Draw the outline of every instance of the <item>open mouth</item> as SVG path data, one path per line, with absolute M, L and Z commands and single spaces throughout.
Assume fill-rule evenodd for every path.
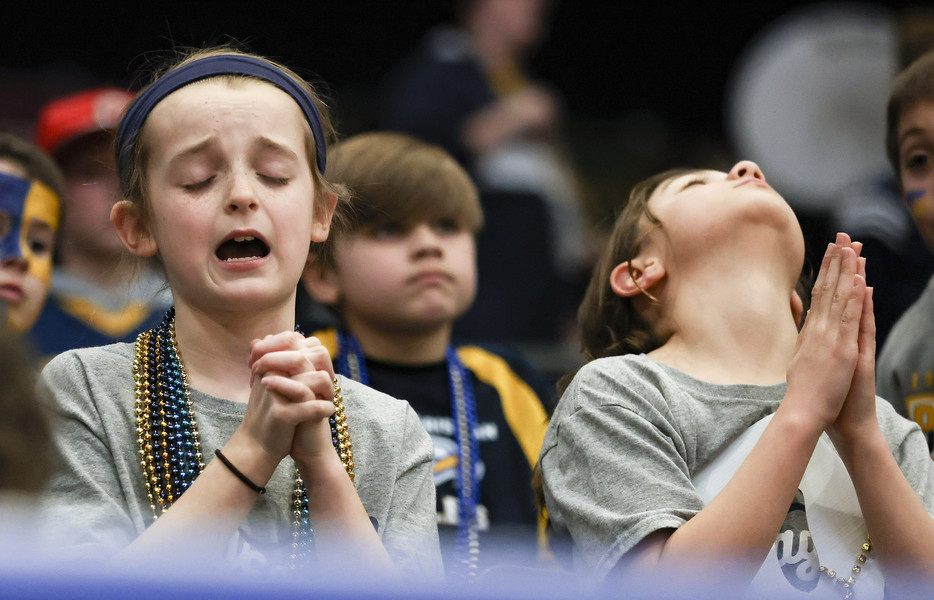
M 215 252 L 217 257 L 222 261 L 237 262 L 247 261 L 265 257 L 269 254 L 269 248 L 267 244 L 261 240 L 252 236 L 237 236 L 220 244 Z

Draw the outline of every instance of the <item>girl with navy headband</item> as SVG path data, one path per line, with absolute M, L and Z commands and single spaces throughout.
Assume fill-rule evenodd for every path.
M 325 181 L 326 141 L 333 133 L 324 106 L 309 85 L 286 68 L 254 55 L 223 49 L 195 53 L 154 79 L 127 108 L 118 132 L 116 152 L 124 200 L 116 204 L 110 217 L 124 245 L 136 256 L 160 260 L 176 303 L 158 327 L 140 335 L 134 343 L 70 351 L 54 359 L 41 374 L 59 415 L 57 442 L 61 460 L 46 503 L 57 545 L 141 567 L 156 558 L 182 566 L 218 562 L 309 571 L 308 566 L 343 567 L 351 557 L 369 573 L 431 577 L 440 573 L 430 441 L 409 404 L 336 376 L 326 349 L 294 328 L 296 288 L 311 249 L 326 239 L 341 189 Z

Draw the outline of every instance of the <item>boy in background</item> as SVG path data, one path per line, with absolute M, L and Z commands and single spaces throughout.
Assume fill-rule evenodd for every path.
M 164 279 L 146 267 L 135 273 L 136 265 L 128 257 L 110 221 L 110 210 L 119 197 L 113 145 L 114 133 L 122 111 L 133 96 L 124 90 L 107 87 L 82 92 L 52 101 L 40 110 L 36 131 L 36 143 L 52 157 L 61 169 L 65 180 L 64 200 L 65 210 L 55 262 L 49 301 L 31 333 L 37 352 L 48 357 L 69 349 L 135 339 L 137 332 L 156 326 L 171 302 L 171 296 L 164 288 Z
M 315 333 L 331 351 L 338 372 L 411 403 L 434 441 L 439 530 L 447 570 L 454 579 L 471 578 L 484 568 L 500 561 L 529 564 L 535 559 L 537 515 L 529 482 L 547 424 L 545 403 L 553 403 L 552 393 L 527 364 L 515 357 L 476 346 L 451 345 L 453 322 L 470 307 L 476 292 L 475 236 L 484 221 L 476 190 L 465 170 L 444 150 L 401 134 L 371 133 L 352 137 L 330 152 L 327 176 L 351 189 L 350 210 L 336 216 L 319 260 L 308 265 L 303 281 L 312 297 L 337 309 L 344 327 Z M 493 540 L 509 541 L 508 555 L 495 554 L 504 547 Z
M 888 102 L 886 149 L 889 160 L 895 171 L 903 200 L 907 205 L 920 235 L 930 250 L 934 253 L 934 51 L 919 58 L 897 76 Z M 931 279 L 920 296 L 896 322 L 880 353 L 876 371 L 877 394 L 892 403 L 899 413 L 918 423 L 927 437 L 929 449 L 934 452 L 934 358 L 934 279 Z

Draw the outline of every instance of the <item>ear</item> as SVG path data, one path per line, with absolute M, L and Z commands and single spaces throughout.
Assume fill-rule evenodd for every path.
M 622 297 L 631 297 L 646 293 L 662 279 L 666 273 L 664 265 L 654 257 L 646 258 L 638 257 L 634 259 L 618 264 L 610 274 L 610 285 L 614 293 Z
M 306 290 L 315 300 L 328 305 L 337 305 L 340 294 L 340 289 L 336 273 L 323 265 L 313 257 L 309 257 L 302 274 L 302 282 Z
M 123 244 L 129 251 L 137 256 L 145 258 L 154 256 L 158 250 L 157 244 L 147 224 L 141 219 L 138 207 L 130 201 L 122 200 L 114 205 L 111 211 L 110 220 Z
M 790 304 L 792 314 L 795 321 L 796 327 L 800 328 L 802 325 L 802 320 L 804 311 L 803 300 L 796 290 L 793 290 L 791 295 Z
M 338 198 L 335 193 L 325 190 L 319 190 L 320 193 L 316 193 L 314 202 L 311 240 L 315 242 L 322 242 L 326 240 L 328 236 L 333 215 L 337 204 Z

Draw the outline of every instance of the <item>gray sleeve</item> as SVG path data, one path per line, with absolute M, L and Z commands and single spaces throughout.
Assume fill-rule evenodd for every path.
M 928 448 L 926 440 L 918 424 L 897 414 L 888 403 L 877 397 L 877 411 L 879 423 L 899 466 L 912 488 L 919 497 L 929 513 L 934 517 L 934 462 Z
M 106 440 L 104 421 L 94 402 L 94 387 L 80 358 L 72 353 L 67 353 L 52 360 L 42 372 L 39 383 L 40 391 L 45 394 L 51 404 L 57 465 L 42 503 L 43 518 L 48 528 L 49 541 L 68 558 L 94 559 L 109 556 L 132 541 L 139 533 L 127 507 L 113 453 Z
M 435 491 L 432 466 L 433 454 L 432 441 L 412 408 L 406 404 L 403 440 L 386 523 L 382 536 L 384 545 L 398 567 L 407 579 L 412 581 L 439 580 L 443 574 L 437 526 Z
M 902 341 L 897 339 L 897 336 L 890 335 L 883 347 L 877 361 L 876 372 L 876 392 L 878 396 L 886 400 L 894 407 L 897 412 L 903 416 L 907 414 L 905 403 L 906 393 L 898 367 L 902 363 L 896 355 L 903 345 Z M 896 327 L 892 333 L 898 332 Z
M 650 533 L 660 529 L 677 528 L 702 509 L 703 503 L 691 483 L 689 470 L 672 427 L 658 414 L 653 415 L 648 403 L 635 398 L 623 405 L 609 400 L 611 395 L 633 395 L 623 384 L 612 391 L 577 381 L 569 388 L 562 400 L 578 408 L 551 425 L 556 428 L 552 444 L 543 450 L 541 461 L 546 506 L 553 520 L 567 529 L 573 538 L 578 566 L 602 579 L 608 574 L 624 554 Z

